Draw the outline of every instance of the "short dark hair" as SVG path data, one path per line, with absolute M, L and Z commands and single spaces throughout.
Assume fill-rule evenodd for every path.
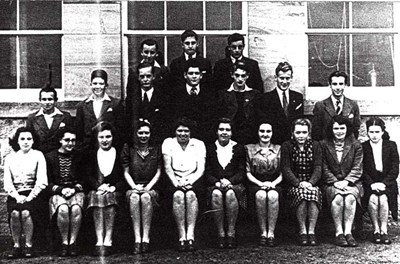
M 330 74 L 329 79 L 329 84 L 330 86 L 332 82 L 332 78 L 335 77 L 344 77 L 346 86 L 348 83 L 348 76 L 345 72 L 341 71 L 334 71 L 334 72 Z
M 57 139 L 60 140 L 64 137 L 66 133 L 68 133 L 72 134 L 77 135 L 76 131 L 73 127 L 67 126 L 63 127 L 62 127 L 57 130 L 56 135 Z
M 372 117 L 366 121 L 366 125 L 367 131 L 368 132 L 370 127 L 373 126 L 377 126 L 381 127 L 381 128 L 383 132 L 382 139 L 390 140 L 390 137 L 387 131 L 386 130 L 385 122 L 380 118 L 378 117 Z
M 270 119 L 265 118 L 261 118 L 258 123 L 257 126 L 257 132 L 262 124 L 267 124 L 271 125 L 273 131 L 274 129 L 273 130 L 274 126 L 274 122 Z
M 139 120 L 135 133 L 142 127 L 149 127 L 150 131 L 151 133 L 152 131 L 152 126 L 150 122 L 146 120 Z
M 185 116 L 182 116 L 177 119 L 174 125 L 174 130 L 175 130 L 180 126 L 188 127 L 191 133 L 193 134 L 194 129 L 196 128 L 197 124 L 196 122 L 190 119 Z
M 230 118 L 224 117 L 220 117 L 222 118 L 219 118 L 215 124 L 215 131 L 218 131 L 219 125 L 222 124 L 229 124 L 231 127 L 232 129 L 233 124 L 232 120 Z
M 346 125 L 347 130 L 346 133 L 346 137 L 350 136 L 353 132 L 353 127 L 351 121 L 347 117 L 340 115 L 336 115 L 334 116 L 333 116 L 329 124 L 328 125 L 326 133 L 328 139 L 333 139 L 334 137 L 333 130 L 333 126 L 336 122 L 337 123 L 340 125 Z
M 41 100 L 42 96 L 42 94 L 43 92 L 50 93 L 50 92 L 53 93 L 54 97 L 53 96 L 54 101 L 57 101 L 58 99 L 57 95 L 57 91 L 52 87 L 48 84 L 46 84 L 46 86 L 41 89 L 39 93 L 39 100 Z
M 102 78 L 105 82 L 106 85 L 108 82 L 108 75 L 106 71 L 101 69 L 97 69 L 93 71 L 92 70 L 91 77 L 91 82 L 94 78 L 98 77 Z
M 244 60 L 236 60 L 236 61 L 233 66 L 233 72 L 234 72 L 238 69 L 244 70 L 249 75 L 250 73 L 249 68 L 245 62 Z
M 183 42 L 187 39 L 186 38 L 190 37 L 194 37 L 196 41 L 198 41 L 198 37 L 197 33 L 196 33 L 192 30 L 185 30 L 181 35 L 181 42 Z
M 190 67 L 191 68 L 199 68 L 201 72 L 202 71 L 201 67 L 200 62 L 197 58 L 193 58 L 188 60 L 184 63 L 184 73 L 187 73 Z
M 243 41 L 243 44 L 245 44 L 244 41 L 244 36 L 238 33 L 235 33 L 229 36 L 228 37 L 228 45 L 231 45 L 232 42 L 241 41 Z
M 155 45 L 156 46 L 156 50 L 157 52 L 159 48 L 158 43 L 156 40 L 152 39 L 146 39 L 142 41 L 140 45 L 140 49 L 143 50 L 144 46 L 144 45 L 153 46 Z
M 293 68 L 289 63 L 285 61 L 286 62 L 280 62 L 276 68 L 275 70 L 275 74 L 277 77 L 280 71 L 285 72 L 291 71 L 292 75 L 293 73 Z
M 9 137 L 9 143 L 13 150 L 16 151 L 20 150 L 20 145 L 19 147 L 18 141 L 20 134 L 24 132 L 27 132 L 31 133 L 33 140 L 32 150 L 33 149 L 38 149 L 36 148 L 40 145 L 39 138 L 34 129 L 24 126 L 18 128 L 15 133 L 10 139 Z
M 308 131 L 311 136 L 312 128 L 312 124 L 310 120 L 306 118 L 300 118 L 298 119 L 297 119 L 292 122 L 291 131 L 293 134 L 296 125 L 300 125 L 309 127 L 308 128 Z
M 136 72 L 139 76 L 139 70 L 143 68 L 151 67 L 151 71 L 154 76 L 155 71 L 154 67 L 151 63 L 145 62 L 143 62 L 141 63 L 137 66 L 137 68 Z

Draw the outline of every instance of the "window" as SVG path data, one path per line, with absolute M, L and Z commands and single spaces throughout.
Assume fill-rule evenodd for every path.
M 44 0 L 40 1 L 30 0 L 2 0 L 0 6 L 0 91 L 6 89 L 21 90 L 29 88 L 42 88 L 51 75 L 52 86 L 61 87 L 61 57 L 62 1 L 56 0 Z
M 395 31 L 393 13 L 393 2 L 335 2 L 308 2 L 308 9 L 308 64 L 309 68 L 308 77 L 308 86 L 326 86 L 329 74 L 336 70 L 344 71 L 349 74 L 349 85 L 356 87 L 394 86 L 394 37 Z
M 237 32 L 247 36 L 247 24 L 245 3 L 238 2 L 198 1 L 129 1 L 125 4 L 126 16 L 126 24 L 124 27 L 124 34 L 127 39 L 127 56 L 128 60 L 125 67 L 131 68 L 138 64 L 140 57 L 140 42 L 147 38 L 153 38 L 159 43 L 160 47 L 159 49 L 163 54 L 161 63 L 168 65 L 172 59 L 181 55 L 182 51 L 180 40 L 180 36 L 183 31 L 187 29 L 192 29 L 200 36 L 199 43 L 200 53 L 209 59 L 213 62 L 224 57 L 225 48 L 227 45 L 227 37 L 231 34 Z

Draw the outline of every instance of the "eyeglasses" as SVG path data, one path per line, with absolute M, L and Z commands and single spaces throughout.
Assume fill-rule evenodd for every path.
M 197 43 L 197 41 L 185 41 L 184 44 L 188 46 L 189 45 L 196 45 Z
M 155 55 L 156 53 L 156 51 L 151 51 L 145 50 L 141 52 L 147 55 Z
M 244 46 L 245 45 L 230 45 L 230 49 L 234 50 L 238 49 L 239 50 L 243 50 Z

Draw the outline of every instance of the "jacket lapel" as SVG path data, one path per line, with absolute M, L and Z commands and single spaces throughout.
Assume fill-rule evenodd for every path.
M 104 100 L 102 104 L 101 110 L 100 113 L 99 119 L 105 114 L 109 107 L 111 102 L 107 100 Z
M 345 142 L 344 146 L 343 151 L 342 157 L 340 163 L 344 160 L 349 153 L 349 152 L 351 148 L 351 141 L 350 139 L 346 139 Z
M 64 116 L 59 114 L 58 114 L 54 116 L 51 128 L 52 131 L 53 129 L 53 131 L 58 129 L 60 125 L 64 118 Z
M 343 108 L 342 115 L 347 117 L 348 116 L 350 115 L 352 110 L 352 106 L 351 105 L 346 97 L 344 97 L 343 104 Z
M 49 129 L 46 122 L 44 116 L 42 115 L 38 115 L 40 116 L 36 116 L 35 121 L 38 125 L 39 128 L 44 131 L 47 132 L 49 131 Z
M 332 117 L 336 115 L 336 112 L 331 99 L 330 97 L 324 100 L 325 111 L 330 115 L 328 116 Z
M 340 162 L 337 157 L 336 151 L 333 140 L 329 140 L 328 142 L 327 140 L 327 146 L 330 153 L 333 158 L 336 162 L 338 164 L 340 164 Z M 342 157 L 343 159 L 343 154 Z

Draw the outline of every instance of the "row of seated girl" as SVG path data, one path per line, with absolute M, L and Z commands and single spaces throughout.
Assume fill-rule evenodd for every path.
M 298 243 L 303 246 L 319 244 L 314 233 L 324 194 L 334 220 L 336 245 L 355 247 L 357 243 L 352 235 L 352 229 L 356 207 L 365 192 L 364 199 L 369 211 L 374 228 L 374 243 L 391 244 L 387 230 L 389 206 L 394 204 L 387 198 L 398 194 L 396 180 L 398 173 L 399 160 L 396 144 L 388 139 L 384 123 L 380 118 L 372 118 L 366 122 L 369 141 L 362 144 L 351 135 L 351 125 L 345 116 L 334 116 L 330 125 L 328 138 L 318 142 L 311 140 L 311 122 L 306 118 L 294 120 L 292 127 L 292 139 L 279 146 L 271 143 L 273 128 L 271 122 L 266 120 L 259 123 L 258 130 L 259 143 L 243 146 L 231 140 L 231 120 L 222 117 L 218 122 L 217 139 L 213 144 L 205 146 L 203 142 L 190 136 L 194 128 L 193 122 L 185 118 L 179 119 L 175 126 L 176 137 L 166 139 L 160 147 L 150 144 L 153 132 L 150 122 L 139 121 L 134 142 L 126 144 L 120 152 L 113 147 L 114 129 L 109 123 L 101 122 L 95 128 L 96 148 L 78 153 L 75 149 L 76 135 L 72 129 L 62 128 L 59 135 L 60 148 L 45 155 L 35 149 L 36 138 L 34 131 L 24 127 L 19 128 L 10 142 L 15 151 L 7 156 L 4 169 L 4 187 L 8 194 L 7 206 L 14 245 L 13 250 L 8 254 L 8 258 L 33 257 L 32 236 L 35 221 L 46 206 L 40 197 L 44 189 L 48 188 L 52 195 L 49 201 L 51 218 L 57 223 L 62 242 L 60 256 L 76 256 L 79 251 L 76 241 L 81 225 L 84 209 L 92 212 L 97 243 L 92 253 L 99 256 L 106 256 L 112 253 L 112 240 L 116 210 L 123 194 L 129 206 L 129 213 L 132 219 L 135 241 L 131 250 L 133 254 L 149 253 L 150 230 L 154 207 L 158 205 L 160 191 L 156 184 L 164 173 L 171 183 L 165 188 L 172 201 L 172 210 L 177 226 L 179 240 L 177 244 L 178 251 L 195 251 L 195 229 L 199 208 L 198 193 L 207 190 L 218 233 L 216 244 L 220 248 L 237 248 L 235 231 L 240 201 L 246 191 L 249 196 L 249 201 L 254 204 L 260 230 L 259 246 L 276 246 L 275 233 L 282 193 L 286 193 L 291 207 L 295 211 L 299 225 Z M 21 245 L 22 233 L 25 237 L 25 245 Z M 286 188 L 282 188 L 284 180 Z

